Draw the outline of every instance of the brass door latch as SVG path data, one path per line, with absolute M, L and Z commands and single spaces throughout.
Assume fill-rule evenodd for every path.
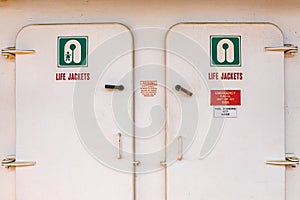
M 3 166 L 7 168 L 14 167 L 25 167 L 32 166 L 36 165 L 36 162 L 34 161 L 30 161 L 24 162 L 26 161 L 20 162 L 16 161 L 15 155 L 8 155 L 6 158 L 1 161 L 1 166 Z
M 286 159 L 284 160 L 268 160 L 267 159 L 266 164 L 271 165 L 284 166 L 288 167 L 292 167 L 294 168 L 298 166 L 299 164 L 299 158 L 296 157 L 294 153 L 286 153 Z

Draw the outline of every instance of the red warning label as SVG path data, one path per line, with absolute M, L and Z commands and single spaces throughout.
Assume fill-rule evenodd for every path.
M 157 80 L 142 80 L 144 81 L 140 81 L 140 90 L 141 94 L 145 97 L 154 97 L 157 93 Z
M 241 105 L 241 91 L 239 90 L 211 90 L 210 93 L 210 105 L 213 106 L 237 106 Z

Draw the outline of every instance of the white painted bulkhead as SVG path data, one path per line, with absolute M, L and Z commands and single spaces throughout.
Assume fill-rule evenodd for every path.
M 282 31 L 284 38 L 284 43 L 291 43 L 298 46 L 300 29 L 298 22 L 300 7 L 299 1 L 242 1 L 189 1 L 171 1 L 167 2 L 155 1 L 151 2 L 135 1 L 68 1 L 0 1 L 0 45 L 1 49 L 15 45 L 16 37 L 22 27 L 32 24 L 73 23 L 90 23 L 117 22 L 125 24 L 133 31 L 136 47 L 146 46 L 154 40 L 155 44 L 150 44 L 162 50 L 143 49 L 136 52 L 135 59 L 136 67 L 153 63 L 164 66 L 164 40 L 168 29 L 173 25 L 180 22 L 269 22 L 277 25 Z M 16 145 L 15 128 L 15 63 L 1 57 L 0 62 L 0 100 L 1 104 L 0 115 L 0 158 L 15 152 Z M 285 92 L 286 152 L 293 152 L 300 156 L 299 142 L 300 138 L 298 125 L 300 121 L 300 95 L 298 91 L 300 69 L 297 65 L 300 60 L 300 56 L 296 55 L 285 59 Z M 137 182 L 143 183 L 136 187 L 143 196 L 137 199 L 151 199 L 151 194 L 164 193 L 163 181 L 159 181 L 164 173 L 160 171 L 154 174 L 148 174 L 137 177 Z M 0 168 L 0 200 L 15 200 L 15 171 Z M 299 199 L 300 174 L 299 169 L 286 169 L 286 200 Z M 146 34 L 145 28 L 157 30 L 155 34 Z M 141 148 L 145 145 L 137 143 L 136 148 Z M 163 144 L 157 143 L 158 147 Z M 272 70 L 269 75 L 272 76 Z

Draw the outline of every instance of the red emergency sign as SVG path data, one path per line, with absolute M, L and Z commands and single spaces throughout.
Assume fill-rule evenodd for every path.
M 213 106 L 240 106 L 241 104 L 241 91 L 239 90 L 211 90 L 210 93 L 210 105 Z

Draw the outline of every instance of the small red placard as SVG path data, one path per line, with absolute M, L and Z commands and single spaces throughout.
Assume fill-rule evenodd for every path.
M 239 90 L 211 90 L 210 93 L 210 105 L 213 106 L 240 106 L 241 104 L 241 91 Z
M 144 80 L 140 81 L 140 93 L 145 97 L 152 97 L 156 96 L 157 92 L 157 84 L 158 86 L 157 80 Z

